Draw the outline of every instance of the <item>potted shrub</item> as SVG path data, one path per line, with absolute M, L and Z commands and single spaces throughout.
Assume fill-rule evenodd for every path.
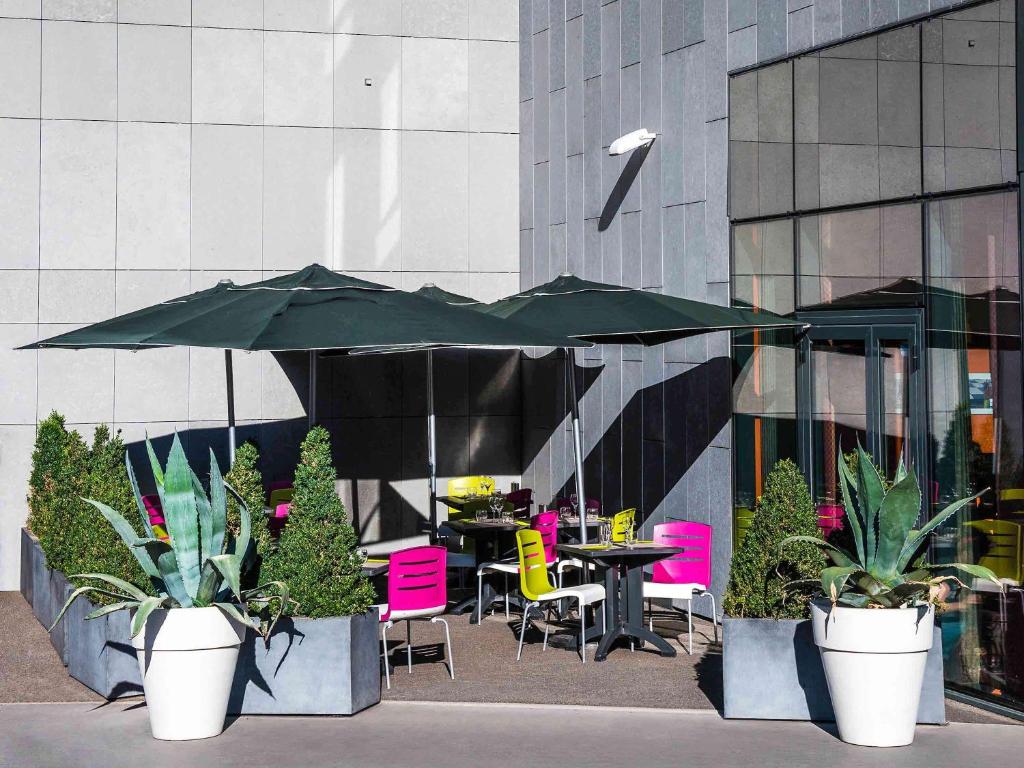
M 923 501 L 916 476 L 900 462 L 890 487 L 859 446 L 855 476 L 840 453 L 837 461 L 847 522 L 854 552 L 818 538 L 801 535 L 787 537 L 782 546 L 813 544 L 824 550 L 833 563 L 819 572 L 823 597 L 812 601 L 811 614 L 814 642 L 819 648 L 840 737 L 848 743 L 869 746 L 900 746 L 912 743 L 928 650 L 933 646 L 935 606 L 945 592 L 944 583 L 957 577 L 935 572 L 952 569 L 1001 585 L 989 569 L 975 564 L 926 564 L 922 553 L 930 534 L 949 517 L 981 494 L 953 502 L 919 529 L 915 529 Z
M 734 551 L 723 606 L 723 681 L 724 715 L 729 718 L 801 719 L 829 720 L 831 713 L 827 695 L 816 694 L 815 681 L 824 681 L 817 652 L 810 638 L 808 597 L 787 594 L 785 587 L 789 581 L 808 579 L 819 572 L 826 559 L 813 544 L 802 544 L 780 554 L 780 546 L 785 537 L 799 535 L 811 538 L 819 537 L 816 514 L 805 480 L 797 465 L 786 458 L 778 462 L 767 476 L 764 490 L 738 548 Z
M 329 432 L 316 425 L 303 441 L 294 482 L 294 494 L 288 521 L 275 544 L 264 553 L 260 579 L 287 582 L 292 599 L 286 614 L 264 644 L 251 632 L 242 649 L 229 709 L 231 713 L 262 714 L 350 715 L 379 702 L 381 686 L 378 620 L 374 590 L 362 572 L 364 557 L 358 550 L 358 539 L 335 489 L 336 475 L 332 459 Z
M 136 651 L 154 737 L 171 741 L 213 737 L 222 731 L 239 649 L 247 628 L 254 625 L 246 610 L 249 600 L 264 605 L 275 604 L 279 613 L 288 600 L 285 586 L 279 583 L 243 591 L 240 577 L 251 551 L 251 524 L 247 508 L 241 504 L 238 537 L 226 532 L 226 487 L 212 450 L 210 456 L 210 495 L 189 466 L 179 439 L 175 434 L 165 469 L 160 466 L 149 440 L 146 444 L 169 535 L 169 542 L 154 538 L 130 460 L 126 467 L 145 534 L 142 538 L 121 514 L 102 502 L 87 498 L 118 533 L 152 583 L 154 594 L 149 594 L 124 579 L 111 574 L 87 573 L 71 576 L 91 582 L 74 590 L 57 617 L 57 622 L 78 597 L 89 594 L 113 598 L 117 601 L 95 609 L 85 617 L 92 620 L 126 608 L 133 612 L 130 630 L 131 642 Z M 271 596 L 271 587 L 279 592 Z

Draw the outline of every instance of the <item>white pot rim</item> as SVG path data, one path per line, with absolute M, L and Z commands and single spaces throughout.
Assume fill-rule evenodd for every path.
M 138 650 L 157 651 L 190 651 L 239 646 L 245 637 L 245 627 L 229 618 L 221 608 L 212 607 L 162 608 L 154 610 L 148 617 L 142 631 L 131 639 L 133 647 Z
M 910 653 L 925 652 L 930 649 L 933 641 L 934 605 L 907 606 L 897 609 L 871 609 L 832 605 L 829 600 L 814 600 L 811 604 L 811 618 L 815 644 L 822 649 L 858 653 Z

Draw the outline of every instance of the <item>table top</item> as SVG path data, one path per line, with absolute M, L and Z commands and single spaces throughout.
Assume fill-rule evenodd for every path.
M 488 503 L 492 495 L 462 496 L 454 496 L 446 495 L 436 497 L 436 501 L 460 510 L 469 504 L 476 503 Z
M 559 519 L 559 528 L 579 528 L 581 522 L 579 516 L 571 516 L 564 519 Z M 595 527 L 599 527 L 602 522 L 605 522 L 605 519 L 598 517 L 588 517 L 586 520 L 586 525 L 588 528 Z
M 363 574 L 371 578 L 388 572 L 389 568 L 389 561 L 386 559 L 372 558 L 368 558 L 364 563 L 362 567 Z
M 619 543 L 614 543 L 607 547 L 597 544 L 559 544 L 555 546 L 557 550 L 583 560 L 598 561 L 618 560 L 616 561 L 641 560 L 652 562 L 684 552 L 685 548 L 660 545 L 649 542 L 638 542 L 630 546 Z
M 472 536 L 476 534 L 483 534 L 499 532 L 511 532 L 519 530 L 528 524 L 521 522 L 505 522 L 494 520 L 477 521 L 473 520 L 448 520 L 443 524 L 459 534 Z

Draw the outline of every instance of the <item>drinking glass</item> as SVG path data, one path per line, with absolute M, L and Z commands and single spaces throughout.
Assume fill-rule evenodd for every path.
M 562 522 L 567 521 L 570 516 L 571 510 L 568 506 L 562 506 L 559 510 L 559 517 Z
M 595 506 L 591 506 L 586 508 L 586 514 L 587 518 L 591 518 L 591 519 L 599 517 L 599 509 Z
M 487 509 L 480 507 L 475 512 L 476 522 L 482 522 L 486 520 L 488 515 Z
M 628 546 L 633 546 L 636 540 L 635 528 L 633 524 L 627 522 L 624 526 L 624 543 Z
M 491 495 L 489 502 L 492 519 L 500 520 L 502 511 L 504 508 L 504 496 L 498 492 Z
M 600 544 L 606 547 L 610 545 L 611 539 L 611 525 L 607 522 L 602 522 L 600 526 Z
M 570 495 L 570 502 L 574 512 L 577 512 L 579 508 L 579 499 L 577 494 L 574 493 Z

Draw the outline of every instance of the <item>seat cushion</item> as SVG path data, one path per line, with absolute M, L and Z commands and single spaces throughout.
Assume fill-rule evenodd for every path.
M 484 562 L 477 570 L 478 575 L 487 572 L 496 572 L 513 574 L 518 573 L 519 568 L 518 561 L 496 561 L 492 562 Z
M 605 589 L 603 585 L 597 584 L 584 584 L 579 586 L 567 587 L 553 590 L 545 593 L 542 597 L 544 601 L 553 600 L 557 600 L 566 598 L 577 599 L 581 605 L 588 605 L 605 599 Z
M 643 598 L 656 598 L 679 599 L 690 600 L 697 594 L 703 593 L 706 589 L 706 585 L 692 584 L 682 584 L 645 581 L 643 587 Z
M 396 621 L 405 619 L 422 618 L 428 618 L 445 613 L 446 606 L 443 605 L 430 608 L 411 610 L 397 610 L 388 615 L 389 605 L 386 603 L 374 605 L 373 607 L 378 608 L 380 621 Z

